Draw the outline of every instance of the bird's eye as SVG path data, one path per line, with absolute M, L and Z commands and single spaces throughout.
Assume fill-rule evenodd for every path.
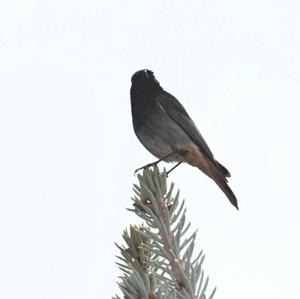
M 148 70 L 144 70 L 146 77 L 147 78 L 153 78 L 154 77 L 153 73 L 154 74 L 152 71 L 147 69 Z

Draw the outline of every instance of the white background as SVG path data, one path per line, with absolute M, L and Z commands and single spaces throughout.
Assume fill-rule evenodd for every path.
M 215 1 L 45 1 L 2 1 L 0 5 L 0 237 L 0 298 L 59 299 L 63 298 L 84 299 L 108 298 L 118 292 L 116 281 L 120 272 L 115 264 L 117 251 L 113 243 L 121 241 L 121 232 L 132 223 L 139 223 L 136 216 L 124 210 L 131 205 L 133 169 L 155 160 L 137 140 L 132 129 L 129 94 L 131 76 L 137 69 L 148 68 L 154 71 L 162 86 L 182 102 L 198 126 L 215 155 L 232 172 L 231 185 L 239 200 L 240 212 L 234 209 L 216 185 L 198 170 L 182 165 L 170 176 L 187 200 L 188 217 L 194 229 L 199 228 L 197 246 L 206 252 L 205 271 L 211 276 L 210 289 L 217 284 L 218 290 L 215 297 L 232 299 L 279 298 L 299 299 L 299 250 L 299 198 L 300 146 L 299 137 L 300 57 L 300 2 L 291 0 Z

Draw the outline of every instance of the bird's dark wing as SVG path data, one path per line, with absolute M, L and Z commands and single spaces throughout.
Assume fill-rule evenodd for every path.
M 213 155 L 207 144 L 199 131 L 193 121 L 188 114 L 185 109 L 177 99 L 173 96 L 165 91 L 161 91 L 158 96 L 158 101 L 167 114 L 173 119 L 173 121 L 177 123 L 185 132 L 199 148 L 201 152 L 205 154 L 208 158 L 214 161 Z
M 230 173 L 222 164 L 215 160 L 211 151 L 201 134 L 181 103 L 172 95 L 166 91 L 162 90 L 159 94 L 157 98 L 158 101 L 161 106 L 173 121 L 182 128 L 185 132 L 198 147 L 202 154 L 204 154 L 216 167 L 222 175 L 227 182 L 226 177 L 230 177 Z

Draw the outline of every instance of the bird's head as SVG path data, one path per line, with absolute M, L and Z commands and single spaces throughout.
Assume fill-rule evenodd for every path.
M 147 89 L 155 88 L 160 86 L 158 81 L 156 79 L 153 72 L 152 71 L 147 69 L 142 69 L 144 70 L 140 70 L 133 74 L 132 78 L 131 79 L 132 85 L 132 89 L 136 90 L 137 91 L 141 91 Z

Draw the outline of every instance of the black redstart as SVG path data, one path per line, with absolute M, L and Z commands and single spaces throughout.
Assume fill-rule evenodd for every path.
M 231 203 L 238 209 L 237 199 L 227 183 L 227 177 L 231 177 L 229 171 L 215 159 L 207 144 L 194 123 L 180 102 L 172 95 L 164 90 L 154 76 L 152 71 L 145 69 L 136 72 L 131 79 L 132 85 L 130 90 L 133 125 L 135 133 L 142 144 L 155 156 L 160 160 L 157 161 L 140 168 L 140 169 L 154 165 L 161 161 L 177 163 L 168 173 L 181 163 L 186 162 L 192 166 L 197 167 L 213 180 L 221 189 L 226 195 Z

